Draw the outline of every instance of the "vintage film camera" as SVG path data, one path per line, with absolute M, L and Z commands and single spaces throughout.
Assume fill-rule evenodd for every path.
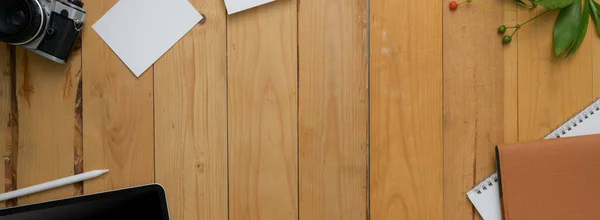
M 12 45 L 21 46 L 31 51 L 58 63 L 65 63 L 67 60 L 75 44 L 80 38 L 80 32 L 83 27 L 86 16 L 86 12 L 83 8 L 83 3 L 79 0 L 0 0 L 0 41 L 5 42 Z

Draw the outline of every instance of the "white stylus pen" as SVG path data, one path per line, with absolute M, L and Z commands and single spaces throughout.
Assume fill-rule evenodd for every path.
M 68 177 L 59 179 L 52 181 L 32 186 L 1 194 L 0 195 L 0 201 L 3 201 L 23 196 L 32 194 L 51 189 L 71 184 L 91 179 L 95 178 L 104 174 L 110 170 L 95 170 Z

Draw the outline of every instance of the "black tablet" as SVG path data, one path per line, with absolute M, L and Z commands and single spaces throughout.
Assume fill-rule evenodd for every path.
M 136 219 L 151 220 L 169 220 L 169 216 L 164 188 L 157 184 L 141 186 L 100 193 L 47 202 L 4 209 L 0 209 L 0 220 L 108 220 L 126 220 Z

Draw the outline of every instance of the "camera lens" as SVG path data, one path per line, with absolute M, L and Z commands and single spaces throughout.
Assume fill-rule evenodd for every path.
M 8 23 L 9 23 L 15 26 L 16 27 L 21 27 L 25 25 L 28 22 L 24 11 L 22 10 L 17 10 L 19 11 L 12 12 L 12 13 L 9 17 Z
M 18 45 L 28 43 L 37 37 L 41 31 L 44 21 L 43 12 L 41 6 L 37 0 L 1 0 L 0 5 L 0 41 Z

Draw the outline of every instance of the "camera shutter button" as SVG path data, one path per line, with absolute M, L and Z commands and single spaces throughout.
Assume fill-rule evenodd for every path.
M 71 3 L 81 8 L 83 8 L 84 4 L 81 0 L 72 0 Z

